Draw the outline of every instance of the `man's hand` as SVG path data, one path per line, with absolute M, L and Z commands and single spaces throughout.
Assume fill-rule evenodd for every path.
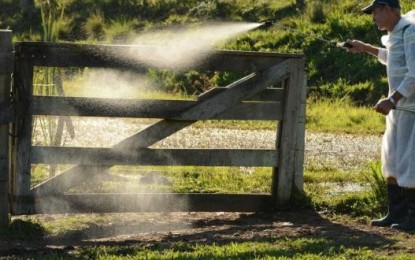
M 395 108 L 395 104 L 389 99 L 388 98 L 384 98 L 384 99 L 379 100 L 375 106 L 374 107 L 375 111 L 384 115 L 388 115 L 390 111 L 391 110 Z
M 352 52 L 358 53 L 365 52 L 366 52 L 366 44 L 364 42 L 357 40 L 348 40 L 345 42 L 353 47 L 347 49 L 347 51 Z
M 376 57 L 377 56 L 379 52 L 379 48 L 363 42 L 358 40 L 347 40 L 346 43 L 353 47 L 347 48 L 347 52 L 358 53 L 367 53 L 372 55 Z

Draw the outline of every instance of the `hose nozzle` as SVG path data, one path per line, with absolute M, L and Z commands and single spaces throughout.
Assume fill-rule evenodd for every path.
M 272 21 L 267 21 L 263 22 L 258 28 L 257 26 L 257 29 L 261 29 L 262 30 L 267 29 L 273 25 L 274 25 L 274 22 Z
M 349 49 L 353 47 L 354 46 L 347 42 L 339 42 L 336 44 L 336 48 L 337 47 L 345 49 Z

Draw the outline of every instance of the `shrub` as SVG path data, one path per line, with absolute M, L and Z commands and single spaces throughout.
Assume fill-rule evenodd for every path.
M 96 10 L 86 21 L 83 27 L 85 34 L 89 40 L 102 40 L 104 36 L 104 32 L 105 23 L 103 15 L 101 11 L 100 10 Z
M 310 20 L 315 23 L 323 23 L 326 21 L 326 17 L 323 5 L 320 1 L 313 1 L 311 7 L 309 8 L 309 12 Z
M 378 82 L 368 81 L 355 84 L 348 82 L 343 78 L 339 78 L 337 82 L 333 82 L 327 83 L 321 85 L 320 89 L 312 89 L 309 93 L 313 95 L 318 92 L 317 96 L 322 96 L 337 99 L 342 99 L 347 98 L 356 104 L 361 105 L 372 105 L 376 103 L 387 91 L 387 83 L 382 81 Z
M 124 43 L 133 39 L 134 36 L 136 36 L 136 26 L 138 25 L 138 21 L 135 19 L 131 19 L 133 20 L 111 20 L 109 24 L 105 26 L 104 30 L 105 34 L 106 41 L 112 43 Z
M 42 33 L 41 20 L 41 6 L 48 2 L 55 3 L 59 10 L 53 18 L 60 21 L 43 34 L 52 33 L 58 39 L 68 41 L 106 41 L 112 43 L 127 40 L 139 30 L 147 30 L 174 25 L 182 26 L 213 19 L 255 21 L 273 20 L 277 25 L 265 31 L 251 31 L 228 41 L 221 48 L 237 50 L 288 53 L 304 53 L 306 61 L 308 83 L 311 93 L 338 97 L 346 95 L 359 104 L 371 104 L 384 93 L 387 83 L 383 80 L 387 70 L 373 57 L 362 54 L 351 54 L 317 38 L 323 38 L 333 42 L 349 39 L 357 39 L 379 45 L 381 34 L 374 25 L 371 16 L 362 14 L 361 9 L 366 4 L 356 0 L 329 0 L 321 1 L 313 0 L 306 1 L 308 8 L 305 13 L 297 9 L 293 1 L 261 1 L 245 0 L 229 1 L 217 0 L 207 1 L 185 0 L 107 0 L 103 1 L 85 0 L 69 0 L 37 1 L 37 8 L 25 9 L 20 8 L 19 1 L 6 0 L 0 10 L 0 23 L 2 27 L 11 29 L 22 39 L 38 39 Z M 413 1 L 402 0 L 403 13 L 413 8 Z M 288 29 L 279 27 L 278 25 L 285 25 Z M 42 6 L 44 19 L 46 13 Z M 335 89 L 334 93 L 329 89 Z M 189 90 L 189 86 L 184 87 Z M 54 30 L 58 27 L 59 31 Z

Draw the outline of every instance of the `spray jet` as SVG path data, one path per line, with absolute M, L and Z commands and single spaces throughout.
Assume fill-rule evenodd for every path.
M 311 34 L 307 34 L 303 32 L 271 21 L 265 21 L 260 24 L 256 29 L 264 30 L 269 28 L 272 26 L 276 26 L 292 32 L 295 32 L 304 35 L 304 36 L 313 38 L 321 41 L 333 46 L 345 49 L 348 49 L 353 47 L 350 43 L 346 42 L 336 42 L 320 37 Z

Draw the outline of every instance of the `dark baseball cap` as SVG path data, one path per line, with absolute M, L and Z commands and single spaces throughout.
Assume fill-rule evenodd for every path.
M 378 6 L 387 5 L 391 7 L 400 9 L 401 8 L 400 5 L 399 0 L 374 0 L 370 5 L 362 9 L 363 12 L 367 14 L 371 14 L 374 9 Z

